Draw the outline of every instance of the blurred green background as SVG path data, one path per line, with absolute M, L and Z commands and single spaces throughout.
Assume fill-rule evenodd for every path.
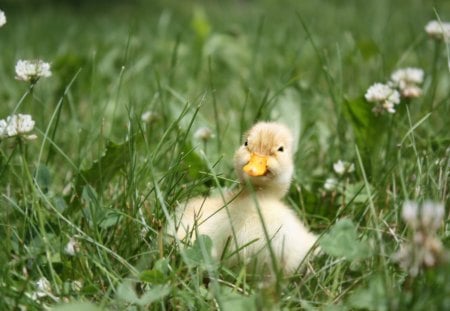
M 349 218 L 357 225 L 351 237 L 378 251 L 354 261 L 324 256 L 313 261 L 313 274 L 287 281 L 280 296 L 267 293 L 225 269 L 217 271 L 225 281 L 217 297 L 229 295 L 229 285 L 244 311 L 248 297 L 263 305 L 296 309 L 310 305 L 338 310 L 353 309 L 355 305 L 362 309 L 387 310 L 422 302 L 416 310 L 433 300 L 438 311 L 447 294 L 428 285 L 445 286 L 445 272 L 434 270 L 411 283 L 390 257 L 409 236 L 399 214 L 403 201 L 429 199 L 448 203 L 449 91 L 448 52 L 447 45 L 430 40 L 423 28 L 432 19 L 450 20 L 450 0 L 421 0 L 209 1 L 74 1 L 2 0 L 0 6 L 8 20 L 0 30 L 0 119 L 6 118 L 20 104 L 19 112 L 33 115 L 38 139 L 21 150 L 15 140 L 1 141 L 0 212 L 0 261 L 9 263 L 0 267 L 0 307 L 42 306 L 26 297 L 41 276 L 50 279 L 54 293 L 71 300 L 90 300 L 105 306 L 114 305 L 118 299 L 115 293 L 137 269 L 148 289 L 156 284 L 170 288 L 157 306 L 162 310 L 174 308 L 210 309 L 216 305 L 203 281 L 204 269 L 188 269 L 175 245 L 163 242 L 163 228 L 166 222 L 163 205 L 172 213 L 178 203 L 198 194 L 212 194 L 218 186 L 233 187 L 235 178 L 232 165 L 232 153 L 241 143 L 242 133 L 258 120 L 272 119 L 287 122 L 298 138 L 295 176 L 286 201 L 315 233 L 325 232 L 339 218 Z M 375 117 L 363 96 L 370 84 L 387 81 L 395 69 L 412 66 L 424 69 L 423 97 L 402 103 L 396 114 Z M 30 85 L 15 79 L 14 67 L 19 59 L 41 59 L 52 64 L 52 77 L 40 80 L 30 91 Z M 322 185 L 333 174 L 333 163 L 340 159 L 355 163 L 356 173 L 339 180 L 340 187 L 327 193 Z M 82 249 L 78 255 L 70 258 L 63 250 L 69 238 L 76 235 Z M 201 126 L 209 127 L 215 136 L 204 144 L 192 135 Z M 141 121 L 141 115 L 148 110 L 159 115 L 155 123 Z M 72 280 L 84 280 L 81 292 L 70 289 Z M 439 232 L 447 246 L 449 241 L 448 229 Z M 56 303 L 46 296 L 44 302 Z M 421 299 L 423 292 L 431 299 Z

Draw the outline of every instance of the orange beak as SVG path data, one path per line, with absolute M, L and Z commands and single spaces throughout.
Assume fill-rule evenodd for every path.
M 263 156 L 252 153 L 249 162 L 243 167 L 243 171 L 247 173 L 249 175 L 255 177 L 264 175 L 267 171 L 267 162 L 268 158 L 267 156 Z

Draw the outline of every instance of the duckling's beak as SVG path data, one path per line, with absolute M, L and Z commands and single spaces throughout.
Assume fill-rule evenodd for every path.
M 243 171 L 247 173 L 249 175 L 254 177 L 261 176 L 265 175 L 267 172 L 267 162 L 268 158 L 267 156 L 263 156 L 253 153 L 252 152 L 249 162 L 243 167 Z

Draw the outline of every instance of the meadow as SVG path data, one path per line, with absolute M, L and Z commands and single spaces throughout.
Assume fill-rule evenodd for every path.
M 450 2 L 445 0 L 313 1 L 182 1 L 76 2 L 5 0 L 0 8 L 6 15 L 6 24 L 0 27 L 0 121 L 18 113 L 30 115 L 35 122 L 28 133 L 0 134 L 0 310 L 282 310 L 450 310 L 450 221 L 449 216 L 450 134 L 450 40 L 431 36 L 424 29 L 429 21 L 450 21 Z M 242 143 L 242 134 L 258 120 L 278 120 L 290 126 L 297 140 L 294 179 L 285 201 L 319 238 L 320 255 L 309 257 L 295 276 L 278 280 L 273 288 L 254 281 L 245 268 L 232 269 L 211 260 L 211 255 L 201 242 L 182 249 L 165 235 L 164 229 L 177 204 L 198 195 L 208 195 L 238 186 L 232 163 L 233 153 Z M 387 84 L 393 72 L 403 68 L 417 68 L 423 71 L 423 78 L 410 95 L 402 93 L 398 103 L 372 111 L 376 105 L 366 93 L 377 82 Z M 23 82 L 15 70 L 18 60 L 41 60 L 50 64 L 51 76 Z

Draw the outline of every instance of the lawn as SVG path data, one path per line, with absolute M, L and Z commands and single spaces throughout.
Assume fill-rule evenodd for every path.
M 316 310 L 450 310 L 450 221 L 449 217 L 450 137 L 450 34 L 446 40 L 426 33 L 426 23 L 436 19 L 439 33 L 450 19 L 450 2 L 445 0 L 313 1 L 282 0 L 186 1 L 60 1 L 4 0 L 0 7 L 7 21 L 0 29 L 0 119 L 5 128 L 16 114 L 30 115 L 34 122 L 26 131 L 8 134 L 0 128 L 0 310 L 81 310 Z M 276 120 L 287 124 L 296 138 L 295 168 L 293 182 L 284 200 L 310 229 L 319 236 L 320 254 L 309 256 L 294 276 L 277 279 L 276 285 L 257 283 L 244 266 L 231 268 L 213 260 L 201 242 L 183 248 L 167 236 L 165 228 L 178 203 L 196 196 L 210 195 L 238 187 L 233 167 L 233 152 L 243 143 L 242 134 L 259 120 Z M 51 75 L 28 80 L 16 73 L 18 60 L 49 62 Z M 392 74 L 403 68 L 415 68 L 416 81 L 408 81 L 409 94 Z M 383 102 L 367 92 L 377 82 L 391 91 Z

